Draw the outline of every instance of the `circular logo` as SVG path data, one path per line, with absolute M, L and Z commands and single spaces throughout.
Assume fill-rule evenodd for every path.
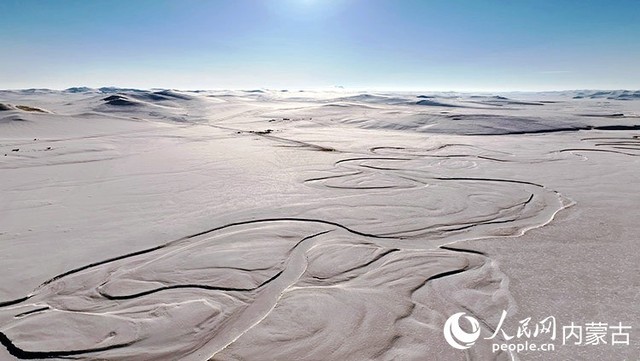
M 459 321 L 461 317 L 466 314 L 462 312 L 455 314 L 448 318 L 444 325 L 443 333 L 446 340 L 452 347 L 462 350 L 467 349 L 473 345 L 480 335 L 480 331 L 479 322 L 474 318 L 470 316 L 463 316 L 469 323 L 471 327 L 471 334 L 461 329 Z

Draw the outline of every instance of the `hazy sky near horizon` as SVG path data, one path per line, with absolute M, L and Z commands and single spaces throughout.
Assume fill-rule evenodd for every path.
M 49 1 L 27 0 L 0 0 L 0 88 L 21 88 L 42 87 L 58 89 L 76 86 L 158 87 L 187 89 L 324 88 L 336 85 L 358 89 L 434 90 L 488 90 L 640 89 L 640 0 L 599 1 L 537 0 L 526 1 L 474 0 L 178 0 L 67 0 Z

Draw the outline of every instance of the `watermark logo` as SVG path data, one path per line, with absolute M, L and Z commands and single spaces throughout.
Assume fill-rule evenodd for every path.
M 631 325 L 625 325 L 621 322 L 614 324 L 599 322 L 588 322 L 583 325 L 572 322 L 568 325 L 557 325 L 555 316 L 549 316 L 536 322 L 530 317 L 518 321 L 516 330 L 510 332 L 504 329 L 507 311 L 503 310 L 499 321 L 495 328 L 491 328 L 492 335 L 481 339 L 490 341 L 492 352 L 505 351 L 518 353 L 528 351 L 555 351 L 556 342 L 561 341 L 561 345 L 576 345 L 589 346 L 593 345 L 630 346 L 630 339 Z M 444 324 L 443 332 L 445 340 L 453 347 L 460 350 L 470 349 L 480 338 L 481 329 L 479 321 L 475 318 L 467 315 L 462 311 L 449 317 Z M 460 326 L 463 322 L 464 329 Z
M 464 311 L 453 315 L 446 320 L 443 331 L 445 339 L 453 348 L 462 350 L 470 348 L 480 336 L 480 326 L 478 321 L 474 318 L 470 316 L 465 316 Z M 470 333 L 463 330 L 460 326 L 460 319 L 464 316 L 470 325 L 471 332 Z

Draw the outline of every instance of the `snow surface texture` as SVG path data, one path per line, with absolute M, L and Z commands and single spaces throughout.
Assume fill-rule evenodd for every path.
M 0 333 L 0 359 L 159 360 L 550 360 L 550 354 L 493 352 L 488 341 L 463 351 L 448 346 L 441 331 L 447 317 L 464 311 L 481 321 L 483 337 L 491 335 L 505 309 L 512 323 L 530 316 L 535 321 L 553 314 L 561 322 L 621 322 L 640 329 L 638 236 L 640 228 L 640 102 L 636 91 L 490 94 L 430 94 L 269 91 L 197 91 L 74 88 L 63 91 L 42 90 L 0 91 Z M 630 346 L 557 347 L 552 359 L 615 360 L 638 357 L 638 338 L 632 333 Z

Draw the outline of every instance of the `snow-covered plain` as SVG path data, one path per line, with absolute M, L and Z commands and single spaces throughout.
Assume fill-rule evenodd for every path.
M 358 93 L 343 91 L 198 91 L 73 88 L 65 91 L 31 90 L 0 91 L 0 344 L 0 360 L 41 359 L 120 360 L 533 360 L 563 359 L 604 360 L 636 359 L 640 353 L 640 254 L 640 91 L 488 94 L 428 93 Z M 571 346 L 558 341 L 555 352 L 492 352 L 490 342 L 481 340 L 465 351 L 454 349 L 442 338 L 443 323 L 453 313 L 466 312 L 481 321 L 483 337 L 491 336 L 504 310 L 508 310 L 510 331 L 528 316 L 534 321 L 553 315 L 560 324 L 598 322 L 632 325 L 630 345 Z

